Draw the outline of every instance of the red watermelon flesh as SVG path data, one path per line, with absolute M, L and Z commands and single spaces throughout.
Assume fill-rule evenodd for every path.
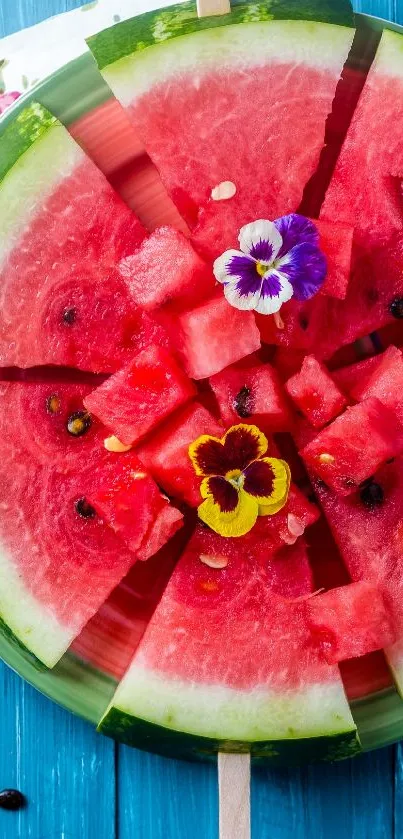
M 101 371 L 115 370 L 130 349 L 136 346 L 139 327 L 139 316 L 129 300 L 123 284 L 114 274 L 116 264 L 140 245 L 145 233 L 137 219 L 114 192 L 104 177 L 58 123 L 48 129 L 55 134 L 53 142 L 65 145 L 66 174 L 58 172 L 51 186 L 23 212 L 25 227 L 11 228 L 11 234 L 4 233 L 4 254 L 0 264 L 2 295 L 0 330 L 0 362 L 4 365 L 31 366 L 35 364 L 63 364 Z M 25 169 L 14 165 L 3 184 L 11 184 L 14 177 L 18 179 L 17 188 L 22 194 L 36 176 L 39 183 L 45 173 L 27 162 Z M 37 149 L 34 142 L 29 154 Z
M 237 544 L 198 526 L 179 562 L 113 701 L 117 708 L 125 709 L 127 726 L 131 716 L 166 725 L 166 704 L 169 696 L 169 712 L 174 718 L 176 731 L 193 731 L 200 714 L 204 714 L 203 734 L 219 729 L 230 737 L 233 714 L 238 719 L 243 702 L 252 703 L 244 738 L 252 740 L 306 736 L 317 726 L 319 732 L 329 714 L 332 719 L 331 730 L 336 725 L 333 700 L 344 702 L 338 670 L 324 662 L 312 644 L 307 620 L 305 603 L 290 602 L 279 584 L 280 566 L 273 575 L 271 557 L 263 543 L 250 544 L 241 552 Z M 288 585 L 287 556 L 291 556 L 294 565 L 298 551 L 302 561 L 298 594 L 304 598 L 312 584 L 302 545 L 284 549 L 280 559 Z M 314 718 L 306 719 L 301 706 L 316 695 Z M 204 691 L 215 698 L 213 718 L 206 716 L 199 703 L 205 708 L 206 697 Z M 219 570 L 209 565 L 218 558 L 227 565 Z M 264 703 L 265 713 L 256 714 L 255 702 Z M 291 733 L 289 721 L 290 706 L 294 711 Z M 163 680 L 163 691 L 157 689 Z M 285 701 L 287 710 L 281 712 Z
M 197 380 L 212 376 L 232 364 L 260 349 L 260 336 L 254 320 L 253 312 L 241 311 L 229 305 L 221 290 L 195 308 L 179 313 L 178 324 L 174 323 L 174 329 L 179 331 L 177 335 L 177 347 L 188 375 Z
M 322 652 L 324 657 L 330 664 L 349 659 L 359 657 L 392 644 L 396 639 L 382 590 L 369 582 L 361 581 L 336 588 L 310 599 L 307 604 L 308 619 L 311 627 L 312 635 Z
M 365 580 L 377 586 L 383 591 L 397 636 L 403 638 L 403 626 L 401 558 L 403 539 L 403 462 L 401 456 L 392 462 L 385 464 L 375 475 L 372 483 L 378 491 L 369 493 L 365 487 L 358 492 L 346 497 L 337 496 L 332 490 L 318 483 L 315 488 L 345 563 L 353 580 Z M 387 650 L 388 659 L 394 669 L 400 689 L 403 684 L 403 674 L 402 655 L 398 644 Z
M 400 453 L 403 449 L 403 427 L 397 419 L 395 413 L 374 397 L 349 408 L 322 431 L 302 449 L 301 455 L 308 469 L 315 475 L 341 495 L 347 495 L 355 490 L 362 482 L 371 477 L 384 462 Z
M 203 406 L 196 402 L 190 404 L 170 418 L 143 443 L 136 450 L 141 461 L 161 487 L 171 496 L 180 501 L 185 501 L 192 506 L 197 506 L 201 503 L 200 488 L 200 479 L 196 476 L 188 454 L 189 445 L 202 435 L 207 434 L 220 437 L 225 433 L 223 428 L 211 413 L 206 410 Z
M 337 370 L 333 370 L 331 374 L 332 378 L 338 387 L 348 396 L 353 398 L 353 392 L 357 386 L 365 387 L 367 382 L 371 377 L 372 373 L 376 370 L 382 359 L 382 355 L 374 355 Z
M 321 293 L 332 297 L 344 299 L 346 295 L 348 286 L 351 267 L 353 237 L 354 229 L 346 225 L 341 225 L 334 221 L 330 222 L 314 219 L 314 222 L 319 231 L 320 236 L 319 245 L 326 257 L 327 261 L 327 274 L 325 282 L 322 287 Z
M 403 359 L 401 350 L 391 346 L 380 356 L 378 356 L 378 364 L 373 370 L 369 378 L 362 381 L 358 380 L 351 390 L 353 398 L 359 401 L 372 397 L 376 397 L 385 405 L 394 410 L 401 421 L 403 421 L 403 395 L 402 391 L 403 381 Z
M 287 381 L 285 387 L 289 395 L 315 428 L 320 428 L 329 422 L 342 412 L 347 405 L 347 401 L 335 383 L 326 368 L 313 356 L 305 356 L 300 372 L 296 374 Z
M 211 294 L 214 288 L 215 280 L 211 270 L 198 255 L 183 234 L 169 227 L 162 227 L 152 233 L 141 245 L 136 253 L 125 258 L 119 265 L 119 270 L 126 282 L 135 303 L 147 311 L 150 311 L 174 300 L 184 306 L 190 307 Z
M 93 469 L 93 484 L 86 498 L 99 515 L 139 558 L 139 551 L 142 559 L 147 559 L 161 548 L 183 523 L 183 517 L 160 492 L 155 482 L 144 469 L 142 463 L 133 452 L 105 460 L 99 467 L 96 463 Z
M 86 397 L 85 404 L 88 410 L 92 413 L 124 443 L 130 445 L 139 440 L 174 411 L 196 394 L 195 387 L 168 352 L 155 345 L 151 345 L 136 356 L 130 364 L 117 372 Z
M 252 355 L 229 367 L 210 378 L 209 382 L 218 404 L 220 416 L 224 424 L 229 426 L 241 422 L 256 424 L 262 431 L 269 432 L 287 430 L 291 428 L 293 424 L 292 415 L 288 401 L 276 370 L 268 363 L 263 364 L 256 355 Z
M 402 225 L 402 203 L 399 191 L 399 179 L 403 174 L 403 141 L 399 128 L 401 98 L 403 94 L 403 58 L 400 35 L 384 29 L 377 52 L 362 92 L 324 202 L 321 215 L 328 220 L 334 219 L 355 226 L 355 242 L 367 251 L 375 245 L 385 243 Z M 373 115 L 378 112 L 382 112 L 382 131 L 376 139 L 373 127 L 377 122 Z
M 310 502 L 297 486 L 291 484 L 287 503 L 281 511 L 274 516 L 260 516 L 251 532 L 252 542 L 257 538 L 263 539 L 267 547 L 274 551 L 286 545 L 292 545 L 298 543 L 308 527 L 312 525 L 318 520 L 320 513 L 318 506 Z M 243 540 L 248 541 L 248 534 Z
M 274 218 L 298 208 L 306 182 L 315 170 L 323 143 L 326 117 L 330 111 L 338 79 L 350 47 L 353 33 L 346 29 L 317 24 L 308 29 L 305 22 L 270 21 L 220 28 L 165 42 L 165 61 L 152 49 L 133 55 L 129 71 L 111 66 L 104 69 L 104 74 L 115 93 L 128 108 L 135 127 L 180 212 L 194 231 L 194 240 L 207 256 L 213 257 L 236 244 L 241 225 L 259 218 Z M 212 198 L 212 190 L 226 180 L 235 185 L 236 193 L 230 200 L 217 201 Z
M 93 484 L 93 468 L 79 474 L 62 475 L 51 468 L 38 466 L 17 453 L 13 456 L 8 446 L 2 441 L 0 476 L 0 492 L 2 500 L 2 515 L 0 525 L 1 553 L 0 574 L 2 581 L 0 588 L 0 613 L 3 621 L 22 644 L 26 645 L 34 655 L 48 666 L 55 664 L 84 625 L 104 601 L 112 589 L 127 572 L 136 558 L 99 516 L 94 516 L 84 501 Z
M 0 426 L 2 439 L 6 441 L 10 454 L 17 456 L 23 450 L 25 460 L 40 467 L 51 465 L 55 471 L 64 473 L 79 471 L 84 467 L 88 466 L 104 452 L 105 430 L 94 416 L 90 418 L 84 407 L 83 401 L 92 388 L 87 385 L 49 382 L 42 384 L 29 382 L 2 382 L 0 386 Z M 83 431 L 76 436 L 68 430 L 69 419 L 74 425 L 74 418 L 81 420 L 81 425 L 76 425 L 76 431 Z

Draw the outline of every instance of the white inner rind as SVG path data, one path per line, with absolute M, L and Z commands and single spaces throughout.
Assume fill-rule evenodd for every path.
M 62 181 L 72 173 L 76 166 L 84 160 L 85 156 L 79 145 L 73 140 L 63 126 L 56 124 L 48 129 L 17 161 L 0 184 L 0 269 L 4 263 L 9 253 L 16 247 L 21 236 L 35 215 L 43 206 L 47 199 Z
M 139 654 L 119 686 L 105 715 L 104 720 L 112 708 L 134 717 L 174 730 L 216 739 L 242 740 L 247 742 L 327 736 L 354 731 L 355 725 L 339 677 L 334 682 L 307 685 L 303 688 L 273 691 L 263 685 L 252 689 L 235 689 L 222 685 L 186 681 L 151 671 L 140 663 Z
M 345 27 L 321 23 L 298 21 L 267 21 L 224 26 L 192 33 L 171 39 L 125 57 L 104 68 L 102 73 L 112 89 L 124 105 L 129 105 L 160 82 L 168 85 L 170 77 L 177 77 L 182 73 L 191 74 L 196 88 L 200 76 L 214 69 L 251 67 L 273 62 L 295 65 L 301 64 L 339 74 L 350 49 L 354 31 Z
M 384 74 L 390 77 L 403 78 L 403 40 L 402 35 L 386 30 L 385 30 L 382 35 L 375 58 L 369 73 L 367 84 L 371 82 L 372 76 L 380 74 Z
M 4 546 L 0 546 L 0 617 L 19 641 L 47 666 L 51 667 L 55 665 L 71 643 L 75 634 L 74 630 L 63 627 L 55 616 L 26 589 L 18 573 L 12 558 L 5 551 Z

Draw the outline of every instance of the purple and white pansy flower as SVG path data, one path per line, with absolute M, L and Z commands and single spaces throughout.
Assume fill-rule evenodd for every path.
M 293 297 L 297 300 L 307 300 L 319 291 L 326 277 L 327 269 L 327 260 L 319 246 L 319 231 L 311 220 L 298 214 L 289 214 L 274 221 L 264 220 L 257 220 L 241 228 L 239 236 L 240 250 L 228 250 L 215 260 L 213 269 L 216 279 L 223 284 L 225 297 L 233 307 L 243 310 L 254 310 L 261 314 L 276 314 L 283 304 Z

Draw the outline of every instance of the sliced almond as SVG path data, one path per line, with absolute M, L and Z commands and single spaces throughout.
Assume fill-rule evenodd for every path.
M 335 459 L 334 456 L 328 453 L 321 453 L 319 457 L 319 461 L 324 464 L 333 464 Z
M 125 452 L 129 451 L 132 447 L 132 445 L 126 445 L 121 442 L 114 434 L 104 440 L 104 447 L 110 452 L 114 452 L 116 453 L 121 452 Z
M 216 201 L 228 200 L 234 196 L 236 192 L 236 185 L 231 181 L 223 181 L 214 187 L 211 192 L 211 198 Z
M 201 554 L 199 558 L 202 563 L 211 568 L 216 569 L 221 569 L 225 568 L 228 564 L 228 558 L 221 555 L 211 555 Z
M 288 529 L 292 536 L 298 537 L 302 535 L 305 530 L 305 526 L 300 518 L 291 513 L 287 515 L 287 523 Z

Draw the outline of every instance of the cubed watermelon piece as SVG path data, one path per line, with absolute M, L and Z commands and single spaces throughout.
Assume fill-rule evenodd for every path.
M 203 434 L 208 434 L 221 437 L 223 433 L 223 428 L 215 418 L 199 403 L 192 403 L 173 416 L 144 443 L 138 447 L 137 454 L 144 465 L 154 477 L 157 482 L 168 494 L 193 506 L 197 506 L 201 503 L 200 488 L 201 478 L 196 476 L 188 454 L 189 445 Z
M 329 664 L 361 656 L 392 644 L 396 639 L 382 590 L 370 582 L 360 581 L 333 589 L 310 599 L 307 603 L 307 607 L 313 639 L 318 645 Z
M 353 392 L 358 382 L 364 385 L 369 379 L 380 362 L 382 355 L 374 355 L 355 363 L 332 371 L 332 377 L 336 384 L 345 394 L 353 399 Z
M 310 502 L 297 486 L 291 483 L 288 499 L 286 504 L 281 511 L 274 516 L 260 516 L 250 534 L 253 540 L 259 538 L 263 540 L 267 549 L 276 550 L 286 545 L 292 545 L 299 541 L 303 535 L 306 528 L 314 524 L 320 518 L 320 511 L 318 506 Z M 243 539 L 248 541 L 249 533 Z
M 274 354 L 273 363 L 282 381 L 284 382 L 300 370 L 305 356 L 305 351 L 301 349 L 294 349 L 280 346 L 275 348 Z M 265 345 L 264 350 L 269 349 Z
M 403 420 L 403 360 L 402 351 L 391 345 L 381 356 L 378 356 L 378 363 L 374 368 L 369 378 L 363 381 L 359 379 L 351 390 L 353 398 L 359 401 L 372 397 L 377 397 L 382 403 L 395 410 L 401 421 Z
M 96 416 L 125 444 L 129 445 L 140 439 L 169 414 L 182 405 L 195 394 L 195 387 L 178 365 L 174 358 L 164 349 L 153 345 L 137 355 L 131 363 L 120 370 L 88 395 L 85 400 L 85 405 L 88 411 Z
M 221 290 L 197 307 L 182 313 L 178 318 L 182 333 L 178 347 L 181 352 L 188 375 L 195 379 L 202 379 L 211 376 L 256 351 L 260 348 L 260 336 L 252 312 L 239 310 L 229 305 Z
M 403 451 L 403 427 L 392 410 L 388 408 L 375 398 L 371 398 L 349 408 L 303 448 L 301 455 L 310 471 L 341 495 L 346 495 L 356 490 L 359 485 L 374 474 L 381 464 Z
M 292 429 L 293 421 L 289 403 L 278 375 L 274 368 L 268 363 L 264 364 L 255 356 L 251 356 L 231 366 L 210 378 L 209 382 L 217 400 L 221 419 L 225 425 L 232 425 L 241 422 L 256 424 L 263 431 L 282 431 Z
M 173 516 L 158 522 L 159 516 L 167 509 L 172 509 L 169 500 L 162 496 L 155 482 L 147 472 L 138 457 L 132 451 L 125 454 L 110 455 L 93 469 L 93 486 L 85 498 L 102 518 L 126 543 L 138 558 L 146 559 L 158 550 L 176 531 L 183 524 L 183 515 L 176 509 Z M 157 532 L 153 533 L 155 524 L 157 524 Z
M 288 380 L 285 386 L 288 393 L 295 403 L 315 428 L 321 428 L 343 411 L 347 404 L 347 400 L 334 382 L 326 367 L 313 356 L 305 356 L 300 372 Z
M 119 265 L 120 272 L 125 281 L 136 304 L 148 311 L 152 310 L 174 300 L 191 306 L 213 292 L 215 281 L 211 270 L 195 251 L 190 243 L 182 233 L 170 227 L 161 227 L 150 235 L 134 254 L 123 259 Z
M 354 229 L 350 226 L 328 221 L 315 219 L 314 222 L 319 231 L 320 237 L 320 246 L 327 259 L 328 268 L 326 280 L 321 289 L 321 293 L 330 296 L 343 299 L 345 298 L 347 291 L 351 267 L 353 237 Z

